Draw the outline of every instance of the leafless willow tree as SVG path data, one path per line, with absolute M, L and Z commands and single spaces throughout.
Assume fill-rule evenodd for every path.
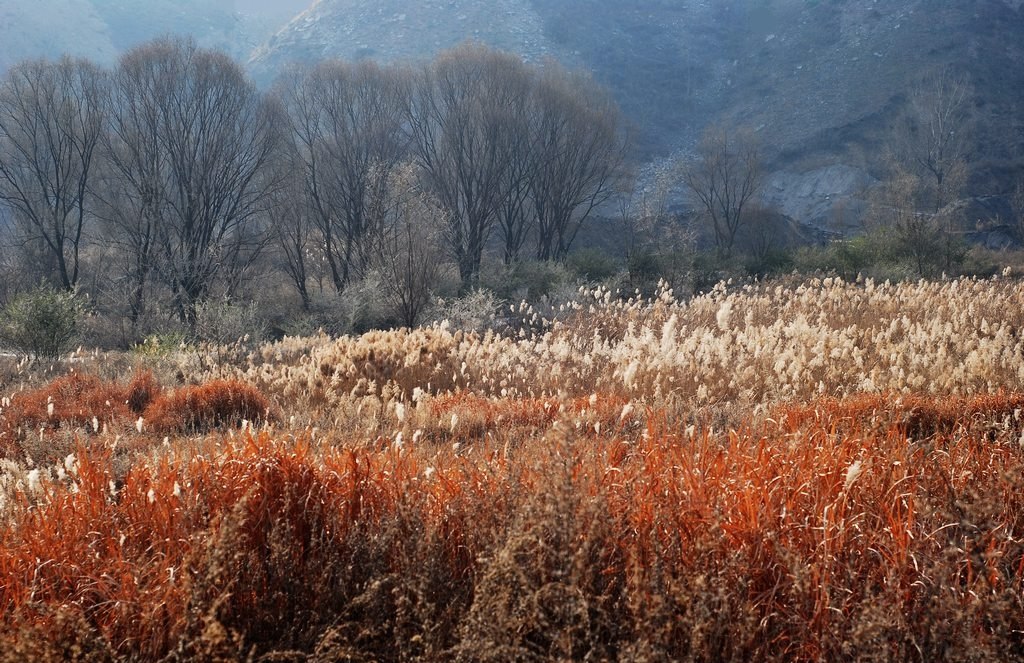
M 1019 242 L 1024 242 L 1024 180 L 1018 182 L 1013 191 L 1010 198 L 1012 219 L 1012 226 Z
M 441 54 L 422 72 L 411 101 L 409 116 L 415 157 L 432 191 L 448 213 L 447 242 L 454 255 L 464 287 L 472 285 L 478 279 L 484 247 L 498 217 L 498 211 L 509 191 L 511 154 L 517 141 L 518 126 L 515 121 L 529 89 L 530 71 L 516 55 L 498 52 L 476 44 L 467 44 Z
M 956 199 L 966 182 L 967 174 L 967 162 L 974 138 L 973 87 L 968 78 L 943 70 L 927 77 L 911 90 L 908 106 L 896 129 L 893 145 L 900 168 L 922 178 L 927 187 L 922 193 L 931 199 L 923 202 L 924 206 L 937 213 Z
M 895 241 L 893 247 L 920 276 L 929 277 L 954 268 L 962 258 L 963 246 L 952 231 L 962 220 L 956 202 L 968 178 L 968 161 L 974 138 L 973 90 L 968 79 L 958 76 L 946 69 L 925 78 L 911 90 L 906 108 L 892 128 L 885 164 L 889 175 L 875 193 L 872 209 L 873 220 L 882 224 Z
M 533 81 L 518 79 L 518 83 L 531 86 L 521 91 L 522 96 L 515 103 L 508 107 L 504 130 L 505 138 L 506 168 L 501 186 L 502 196 L 496 211 L 497 228 L 503 246 L 502 259 L 507 266 L 520 260 L 526 244 L 535 230 L 536 219 L 530 196 L 534 178 L 539 175 L 538 149 L 536 123 L 531 97 L 533 93 Z
M 270 212 L 273 221 L 273 233 L 281 258 L 281 266 L 299 294 L 303 309 L 309 311 L 312 301 L 309 289 L 311 265 L 310 255 L 313 251 L 315 227 L 313 211 L 307 201 L 300 167 L 291 158 L 276 159 L 276 167 L 281 169 L 281 186 L 272 193 Z
M 259 254 L 267 239 L 259 220 L 277 183 L 268 162 L 279 144 L 281 116 L 274 104 L 266 102 L 238 65 L 223 53 L 202 49 L 190 40 L 161 39 L 133 49 L 122 58 L 115 77 L 117 104 L 112 118 L 108 151 L 110 166 L 109 218 L 122 230 L 134 288 L 143 288 L 150 270 L 155 270 L 171 292 L 178 315 L 185 321 L 194 322 L 195 306 L 207 297 L 216 279 L 224 281 L 229 292 Z
M 310 70 L 293 70 L 278 81 L 274 93 L 286 110 L 290 120 L 290 140 L 303 181 L 305 203 L 322 238 L 324 252 L 336 290 L 340 293 L 351 279 L 364 273 L 372 256 L 373 237 L 378 234 L 382 220 L 373 215 L 390 172 L 406 154 L 408 140 L 404 128 L 411 82 L 410 74 L 398 67 L 382 67 L 370 62 L 356 63 L 326 62 Z
M 543 260 L 564 258 L 581 227 L 593 211 L 613 195 L 623 174 L 625 151 L 619 109 L 609 94 L 584 75 L 570 73 L 550 61 L 541 74 L 535 89 L 533 109 L 536 119 L 536 172 L 529 182 L 538 231 L 537 257 Z
M 81 254 L 90 213 L 90 184 L 96 173 L 97 152 L 107 106 L 107 78 L 95 64 L 66 57 L 56 62 L 37 60 L 23 62 L 13 67 L 0 84 L 0 200 L 9 208 L 25 242 L 38 243 L 56 268 L 59 284 L 70 291 L 79 282 Z
M 925 182 L 918 174 L 893 166 L 888 177 L 873 191 L 870 220 L 892 239 L 891 249 L 897 254 L 893 257 L 907 259 L 911 268 L 921 277 L 934 277 L 941 268 L 944 230 L 937 214 L 920 208 L 920 202 L 924 196 Z
M 727 258 L 731 255 L 739 229 L 748 217 L 745 212 L 760 190 L 763 176 L 757 138 L 751 131 L 744 129 L 731 130 L 721 126 L 713 126 L 705 130 L 698 145 L 696 159 L 683 169 L 682 179 L 698 203 L 700 210 L 711 225 L 719 257 Z
M 161 143 L 161 135 L 165 132 L 163 110 L 160 99 L 171 99 L 173 78 L 170 71 L 156 54 L 155 47 L 134 49 L 122 58 L 112 76 L 111 108 L 103 141 L 103 168 L 101 181 L 96 190 L 105 238 L 117 251 L 119 275 L 114 283 L 127 291 L 130 324 L 134 330 L 146 310 L 157 258 L 157 232 L 167 212 L 170 182 L 170 165 Z

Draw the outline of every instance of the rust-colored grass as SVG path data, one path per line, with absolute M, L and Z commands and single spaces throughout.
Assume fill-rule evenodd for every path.
M 146 431 L 164 435 L 200 433 L 226 426 L 238 427 L 243 421 L 253 424 L 265 423 L 271 416 L 272 406 L 269 400 L 253 386 L 236 380 L 216 380 L 175 390 L 165 390 L 149 371 L 138 371 L 127 384 L 103 381 L 94 375 L 72 372 L 39 389 L 14 394 L 7 407 L 0 407 L 0 457 L 21 459 L 28 455 L 34 463 L 45 463 L 60 458 L 48 452 L 47 447 L 64 447 L 51 443 L 59 432 L 82 438 L 104 433 L 127 435 L 137 430 L 140 417 Z
M 184 387 L 167 394 L 162 394 L 145 409 L 142 419 L 160 433 L 189 433 L 204 432 L 224 426 L 237 427 L 245 422 L 255 424 L 268 421 L 271 417 L 271 405 L 268 399 L 255 387 L 236 380 L 213 380 L 204 384 Z
M 306 435 L 212 437 L 195 447 L 134 464 L 116 485 L 109 450 L 80 447 L 73 482 L 20 493 L 0 531 L 1 660 L 57 659 L 73 649 L 114 660 L 420 660 L 643 660 L 647 661 L 1020 660 L 1024 657 L 1024 454 L 1020 442 L 1020 393 L 960 399 L 855 397 L 780 408 L 757 425 L 737 431 L 682 430 L 650 410 L 643 429 L 621 427 L 609 435 L 568 425 L 584 411 L 606 409 L 609 427 L 625 405 L 599 396 L 552 409 L 551 403 L 453 399 L 432 402 L 439 418 L 478 406 L 480 421 L 544 427 L 548 432 L 511 451 L 475 437 L 460 453 L 443 444 L 318 449 Z
M 152 365 L 156 373 L 193 384 L 175 389 L 142 372 L 125 385 L 78 374 L 2 399 L 0 429 L 0 660 L 217 661 L 1024 661 L 1024 350 L 1021 282 L 1003 278 L 892 285 L 815 279 L 801 285 L 721 286 L 695 299 L 619 300 L 606 291 L 586 292 L 535 333 L 465 335 L 440 326 L 339 338 L 287 338 L 226 362 L 216 349 L 185 349 Z

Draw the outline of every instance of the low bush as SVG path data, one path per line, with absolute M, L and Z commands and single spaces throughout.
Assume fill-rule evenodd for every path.
M 254 303 L 243 304 L 226 300 L 208 300 L 196 305 L 193 335 L 197 341 L 219 345 L 227 345 L 243 340 L 254 343 L 261 342 L 268 335 L 266 322 Z
M 163 394 L 147 406 L 143 414 L 145 424 L 157 432 L 165 434 L 180 433 L 199 433 L 226 426 L 237 427 L 244 422 L 255 424 L 266 422 L 271 415 L 271 404 L 261 392 L 251 385 L 233 380 L 214 380 L 200 385 L 183 387 L 168 394 Z
M 493 328 L 497 323 L 497 314 L 503 303 L 492 291 L 484 289 L 476 289 L 460 297 L 447 300 L 438 300 L 432 313 L 434 322 L 446 322 L 451 329 L 465 331 L 483 331 Z
M 72 371 L 39 389 L 19 393 L 13 396 L 6 407 L 0 407 L 0 457 L 24 457 L 26 439 L 40 438 L 40 444 L 33 443 L 33 448 L 41 449 L 44 457 L 32 459 L 36 462 L 52 460 L 61 454 L 46 451 L 46 440 L 61 430 L 77 437 L 104 433 L 125 434 L 133 431 L 140 417 L 147 431 L 162 434 L 203 432 L 227 426 L 237 427 L 244 421 L 256 424 L 267 421 L 272 409 L 269 400 L 253 386 L 237 381 L 218 379 L 166 393 L 150 371 L 138 371 L 128 383 L 106 382 L 92 375 Z
M 577 279 L 593 284 L 602 283 L 614 277 L 622 267 L 616 259 L 599 249 L 593 248 L 589 248 L 576 251 L 570 254 L 567 259 L 567 266 Z
M 16 296 L 5 306 L 0 314 L 0 341 L 21 353 L 38 359 L 49 360 L 58 359 L 72 348 L 76 338 L 80 309 L 74 293 L 59 291 L 47 286 L 42 286 L 34 290 Z

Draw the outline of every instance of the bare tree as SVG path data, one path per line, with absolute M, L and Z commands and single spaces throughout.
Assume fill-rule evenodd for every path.
M 89 196 L 91 180 L 95 175 L 96 154 L 107 106 L 107 83 L 105 74 L 93 63 L 66 57 L 56 62 L 37 60 L 22 62 L 9 71 L 0 86 L 0 199 L 9 207 L 27 242 L 38 242 L 55 265 L 60 285 L 70 290 L 79 282 L 81 255 L 89 214 Z
M 133 252 L 135 287 L 144 286 L 147 270 L 154 268 L 171 292 L 179 318 L 194 323 L 196 306 L 207 297 L 216 279 L 224 280 L 229 291 L 259 254 L 267 239 L 258 223 L 276 183 L 267 163 L 279 144 L 280 115 L 275 105 L 265 101 L 237 64 L 222 53 L 201 49 L 191 40 L 161 39 L 138 47 L 123 57 L 117 74 L 118 106 L 114 113 L 109 150 L 114 191 L 124 194 L 109 196 L 112 207 L 124 201 L 119 213 L 109 215 L 126 229 L 127 245 Z M 136 221 L 123 225 L 137 212 Z
M 503 247 L 503 261 L 507 266 L 520 260 L 524 247 L 535 227 L 536 218 L 530 198 L 533 181 L 539 174 L 538 165 L 537 134 L 532 106 L 525 103 L 516 103 L 508 109 L 506 124 L 507 139 L 506 148 L 507 166 L 501 188 L 503 195 L 496 210 L 497 226 Z M 527 99 L 525 92 L 522 101 Z
M 684 247 L 690 247 L 695 239 L 690 229 L 667 223 L 672 217 L 669 211 L 669 203 L 675 183 L 672 169 L 658 169 L 652 173 L 651 181 L 640 184 L 634 182 L 621 186 L 617 201 L 617 228 L 622 240 L 622 248 L 627 261 L 638 255 L 651 251 L 653 246 L 668 244 L 670 250 L 677 251 Z
M 322 237 L 324 252 L 336 290 L 340 293 L 351 279 L 363 275 L 372 254 L 371 239 L 381 222 L 371 211 L 380 207 L 374 197 L 380 194 L 378 177 L 386 175 L 406 154 L 408 139 L 404 133 L 405 116 L 410 90 L 410 75 L 401 68 L 383 68 L 371 62 L 358 63 L 328 62 L 309 70 L 293 70 L 277 83 L 275 92 L 290 116 L 290 141 L 297 158 L 296 164 L 304 182 L 304 196 L 313 221 Z
M 282 267 L 294 286 L 301 299 L 303 310 L 309 311 L 311 304 L 311 298 L 308 285 L 310 274 L 310 254 L 314 240 L 313 236 L 314 230 L 313 213 L 304 194 L 304 184 L 300 170 L 291 159 L 281 159 L 276 166 L 284 170 L 281 177 L 282 185 L 272 194 L 270 213 L 273 219 L 274 237 L 282 257 Z
M 719 257 L 727 258 L 731 255 L 739 229 L 748 217 L 745 213 L 747 207 L 759 192 L 762 184 L 762 174 L 758 141 L 752 132 L 746 129 L 730 130 L 720 126 L 712 126 L 705 130 L 697 149 L 697 158 L 683 170 L 683 180 L 696 199 L 702 212 L 712 227 Z
M 498 216 L 498 209 L 506 199 L 510 177 L 511 151 L 516 142 L 518 127 L 512 119 L 517 116 L 529 90 L 530 74 L 524 63 L 516 56 L 495 51 L 476 44 L 466 44 L 442 54 L 424 70 L 417 84 L 408 115 L 413 137 L 414 155 L 432 191 L 448 213 L 447 242 L 456 260 L 464 287 L 470 287 L 478 279 L 484 247 Z
M 380 249 L 378 265 L 383 277 L 384 297 L 407 327 L 413 327 L 431 300 L 432 292 L 448 268 L 442 259 L 443 251 L 441 234 L 446 224 L 446 213 L 430 193 L 422 187 L 413 164 L 402 164 L 389 179 L 385 215 L 387 220 Z
M 967 79 L 944 70 L 927 77 L 911 90 L 906 110 L 893 127 L 885 164 L 890 174 L 874 196 L 873 217 L 887 227 L 895 241 L 893 248 L 921 276 L 927 277 L 955 267 L 962 258 L 963 248 L 952 231 L 960 220 L 961 208 L 955 204 L 968 177 L 968 159 L 973 137 L 972 87 Z
M 973 87 L 966 77 L 958 76 L 946 69 L 925 78 L 911 90 L 907 111 L 901 119 L 893 142 L 902 168 L 919 176 L 929 184 L 927 207 L 936 213 L 954 201 L 966 182 L 968 158 L 973 139 L 974 116 L 972 111 Z
M 950 248 L 948 228 L 943 227 L 943 215 L 920 208 L 921 200 L 926 196 L 927 182 L 919 175 L 896 166 L 891 166 L 890 176 L 875 190 L 872 201 L 871 218 L 893 239 L 889 249 L 895 252 L 894 258 L 909 262 L 909 266 L 921 277 L 934 277 L 944 266 Z
M 168 45 L 137 48 L 122 57 L 112 77 L 111 110 L 103 140 L 103 173 L 97 192 L 105 239 L 117 252 L 121 277 L 117 280 L 126 285 L 130 321 L 133 332 L 147 309 L 148 295 L 157 261 L 157 230 L 169 211 L 170 165 L 160 137 L 166 131 L 163 104 L 172 97 L 173 72 L 157 55 L 156 49 L 166 49 Z
M 538 259 L 564 259 L 579 230 L 593 211 L 609 199 L 616 190 L 617 181 L 624 173 L 625 144 L 620 131 L 620 112 L 609 94 L 594 84 L 588 77 L 567 72 L 555 63 L 548 62 L 536 86 L 533 110 L 537 119 L 536 174 L 529 180 L 538 229 Z
M 1010 200 L 1012 211 L 1012 224 L 1019 242 L 1024 242 L 1024 180 L 1020 180 L 1015 187 Z

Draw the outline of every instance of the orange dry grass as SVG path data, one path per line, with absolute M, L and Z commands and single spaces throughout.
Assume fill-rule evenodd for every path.
M 24 458 L 25 454 L 24 442 L 29 435 L 40 435 L 44 441 L 58 431 L 89 435 L 108 431 L 122 434 L 132 431 L 140 415 L 149 430 L 161 434 L 204 432 L 227 425 L 238 426 L 244 421 L 255 424 L 267 421 L 272 409 L 269 400 L 255 388 L 239 381 L 216 380 L 203 384 L 165 392 L 151 373 L 139 371 L 127 385 L 114 382 L 104 382 L 91 374 L 70 373 L 37 390 L 16 394 L 7 408 L 0 408 L 0 457 Z M 40 463 L 48 459 L 34 459 Z
M 461 456 L 444 446 L 316 451 L 305 439 L 274 439 L 267 435 L 208 441 L 207 447 L 134 466 L 113 493 L 109 454 L 81 449 L 75 491 L 51 485 L 42 496 L 23 495 L 0 530 L 0 610 L 5 616 L 0 646 L 36 658 L 77 645 L 121 659 L 241 659 L 277 651 L 279 657 L 317 654 L 320 660 L 881 660 L 1024 659 L 1024 454 L 1016 421 L 1021 395 L 954 400 L 914 399 L 913 410 L 953 416 L 907 440 L 905 400 L 858 398 L 784 409 L 755 427 L 722 435 L 677 429 L 648 412 L 646 430 L 597 436 L 591 427 L 568 433 L 561 427 L 510 452 L 481 443 Z M 482 422 L 505 416 L 546 425 L 544 404 L 479 401 Z M 440 417 L 472 403 L 457 399 L 435 403 Z M 575 406 L 595 408 L 590 398 Z
M 618 430 L 624 424 L 622 414 L 628 402 L 620 397 L 593 396 L 586 398 L 559 399 L 511 398 L 490 398 L 462 391 L 426 399 L 426 420 L 435 424 L 422 429 L 424 439 L 433 442 L 451 439 L 461 443 L 478 441 L 489 435 L 495 440 L 520 443 L 543 436 L 558 421 L 573 424 L 575 428 L 611 432 Z
M 257 388 L 236 380 L 214 380 L 197 386 L 187 386 L 156 399 L 145 411 L 144 418 L 157 432 L 170 433 L 182 433 L 203 432 L 223 426 L 239 427 L 243 422 L 255 423 L 266 422 L 271 416 L 271 403 Z
M 1024 394 L 999 392 L 995 394 L 983 394 L 969 397 L 955 396 L 940 398 L 898 394 L 863 394 L 842 399 L 826 398 L 804 405 L 790 405 L 780 412 L 780 424 L 792 430 L 798 430 L 812 423 L 822 424 L 828 422 L 844 430 L 852 426 L 897 426 L 910 437 L 916 439 L 926 438 L 937 433 L 949 433 L 960 427 L 976 430 L 979 426 L 990 429 L 994 426 L 1011 427 L 1019 432 L 1024 424 Z
M 70 430 L 95 432 L 101 426 L 115 429 L 127 427 L 134 414 L 140 413 L 148 403 L 148 399 L 140 395 L 129 401 L 127 394 L 142 393 L 141 386 L 153 380 L 150 374 L 138 373 L 127 387 L 117 384 L 105 383 L 95 376 L 71 372 L 40 389 L 15 395 L 11 400 L 10 406 L 0 411 L 0 456 L 23 456 L 21 442 L 27 434 L 50 433 L 59 430 Z

